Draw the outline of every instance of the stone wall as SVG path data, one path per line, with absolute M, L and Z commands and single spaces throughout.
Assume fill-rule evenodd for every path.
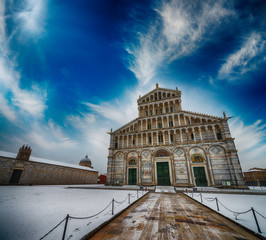
M 14 169 L 22 170 L 22 174 L 19 181 L 19 185 L 49 185 L 82 184 L 97 184 L 98 172 L 94 171 L 86 170 L 75 168 L 60 166 L 49 164 L 30 161 L 17 160 L 17 159 L 5 157 L 0 157 L 0 184 L 3 185 L 9 184 L 10 179 L 12 175 Z

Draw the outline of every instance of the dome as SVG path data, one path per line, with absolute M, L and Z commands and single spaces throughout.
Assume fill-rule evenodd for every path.
M 84 159 L 83 157 L 82 161 L 81 159 L 79 165 L 82 166 L 91 167 L 91 163 L 92 165 L 90 158 L 89 160 L 88 155 L 86 155 Z

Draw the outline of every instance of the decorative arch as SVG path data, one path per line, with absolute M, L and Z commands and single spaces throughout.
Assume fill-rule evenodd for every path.
M 136 166 L 137 164 L 137 160 L 135 159 L 131 159 L 128 161 L 128 165 L 131 166 Z
M 195 154 L 191 156 L 191 159 L 192 163 L 201 163 L 205 162 L 205 158 L 200 154 Z
M 166 157 L 170 156 L 169 152 L 168 151 L 164 149 L 159 149 L 161 150 L 157 150 L 155 154 L 155 157 Z
M 206 152 L 204 148 L 199 146 L 195 146 L 191 147 L 189 150 L 188 148 L 188 153 L 191 155 L 196 154 L 198 152 L 200 151 L 195 151 L 198 149 L 203 152 L 204 155 L 206 155 Z
M 219 145 L 211 145 L 208 150 L 208 151 L 211 155 L 215 155 L 224 154 L 225 152 L 225 148 L 223 146 Z
M 152 153 L 151 152 L 150 150 L 146 149 L 144 149 L 141 153 L 142 158 L 147 158 L 145 159 L 151 158 Z
M 121 151 L 117 152 L 115 155 L 115 159 L 123 159 L 124 157 L 124 153 Z
M 138 158 L 139 156 L 137 152 L 135 151 L 130 151 L 127 155 L 127 157 L 128 159 L 133 158 Z
M 174 156 L 179 157 L 181 157 L 185 155 L 185 150 L 183 148 L 179 147 L 175 148 L 174 148 L 173 152 Z

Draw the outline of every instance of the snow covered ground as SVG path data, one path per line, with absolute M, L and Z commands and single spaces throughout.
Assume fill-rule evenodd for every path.
M 266 195 L 257 195 L 235 194 L 216 194 L 202 193 L 203 204 L 211 208 L 217 212 L 216 200 L 213 200 L 216 196 L 219 201 L 218 203 L 219 209 L 219 213 L 223 214 L 236 222 L 258 233 L 258 231 L 252 211 L 250 211 L 247 213 L 238 215 L 238 214 L 230 212 L 229 209 L 235 212 L 244 212 L 248 210 L 252 207 L 258 212 L 266 218 L 266 210 L 265 206 L 266 202 Z M 256 214 L 259 225 L 262 232 L 262 235 L 266 237 L 266 219 L 258 214 Z M 193 193 L 193 198 L 199 202 L 201 202 L 201 198 L 199 193 Z M 192 193 L 187 194 L 191 197 Z M 221 202 L 224 206 L 220 205 Z
M 131 202 L 137 199 L 136 190 L 114 190 L 80 189 L 67 189 L 66 186 L 0 186 L 0 240 L 24 240 L 39 239 L 48 232 L 69 214 L 70 216 L 79 217 L 84 217 L 93 215 L 104 209 L 114 199 L 119 202 L 124 200 L 131 194 Z M 106 210 L 99 215 L 89 219 L 70 219 L 68 223 L 66 236 L 65 239 L 72 240 L 80 238 L 111 217 L 111 204 Z M 44 239 L 61 239 L 64 227 L 64 221 L 63 223 Z M 120 204 L 115 202 L 115 214 L 128 206 L 128 199 Z M 138 191 L 140 197 L 142 191 Z

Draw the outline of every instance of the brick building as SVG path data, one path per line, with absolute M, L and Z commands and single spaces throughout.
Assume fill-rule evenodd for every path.
M 248 172 L 244 172 L 244 175 L 246 180 L 246 184 L 249 186 L 266 186 L 266 169 L 260 168 L 250 168 Z

